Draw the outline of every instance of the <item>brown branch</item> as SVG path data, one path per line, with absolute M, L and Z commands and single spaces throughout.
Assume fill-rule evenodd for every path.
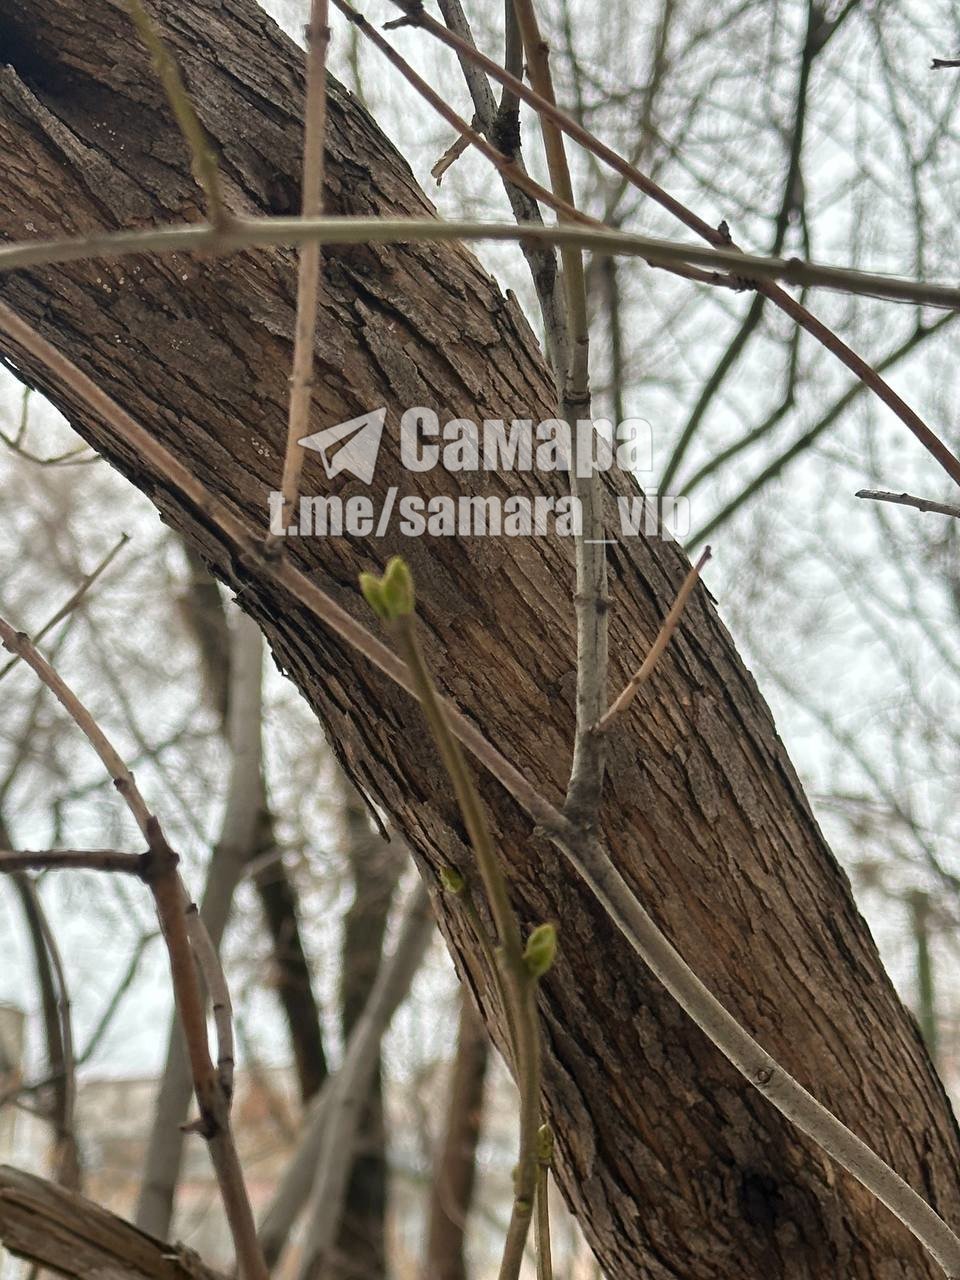
M 236 218 L 222 231 L 203 223 L 172 223 L 144 230 L 95 233 L 77 237 L 0 244 L 0 274 L 32 267 L 98 258 L 109 260 L 147 253 L 174 254 L 192 251 L 225 255 L 246 247 L 295 246 L 314 239 L 324 244 L 379 244 L 460 241 L 485 241 L 578 246 L 600 255 L 639 257 L 649 265 L 706 285 L 739 291 L 757 286 L 755 282 L 781 280 L 796 286 L 821 287 L 848 295 L 960 311 L 960 290 L 956 286 L 790 258 L 779 258 L 718 246 L 704 246 L 612 229 L 577 211 L 577 225 L 520 224 L 432 218 L 330 217 L 317 218 L 259 217 Z M 556 199 L 543 187 L 545 202 L 556 208 Z
M 218 1072 L 225 1097 L 232 1096 L 233 1051 L 229 994 L 219 966 L 218 950 L 229 919 L 235 891 L 257 848 L 260 818 L 265 802 L 261 768 L 262 680 L 263 640 L 254 620 L 240 614 L 231 633 L 228 665 L 230 673 L 228 743 L 230 754 L 229 784 L 219 837 L 209 860 L 199 910 L 191 903 L 187 913 L 187 925 L 193 949 L 213 1005 L 218 1041 Z M 191 1075 L 183 1055 L 180 1032 L 175 1016 L 168 1027 L 165 1057 L 145 1157 L 135 1217 L 138 1227 L 165 1238 L 169 1233 L 184 1140 L 183 1131 L 191 1096 Z
M 556 250 L 553 246 L 521 241 L 520 246 L 532 278 L 541 314 L 548 363 L 558 384 L 568 363 L 566 321 L 562 285 L 559 275 Z M 471 61 L 461 56 L 459 62 L 474 108 L 474 123 L 496 148 L 514 161 L 516 167 L 526 172 L 520 143 L 519 100 L 505 89 L 498 107 L 486 74 Z M 517 224 L 543 224 L 543 218 L 538 201 L 501 174 L 501 182 Z M 521 72 L 523 59 L 522 45 L 512 0 L 504 0 L 505 20 L 505 61 L 507 68 L 517 74 Z M 460 0 L 439 0 L 439 6 L 446 25 L 471 44 L 476 44 Z
M 542 94 L 531 89 L 492 60 L 449 31 L 423 10 L 421 0 L 393 0 L 406 14 L 411 25 L 422 27 L 455 51 L 474 60 L 503 85 L 511 89 L 530 106 L 613 168 L 712 246 L 740 252 L 725 223 L 714 229 L 615 151 L 607 146 Z M 960 461 L 913 410 L 873 368 L 825 324 L 778 286 L 768 281 L 761 281 L 754 286 L 855 373 L 900 419 L 956 483 L 960 484 Z M 744 261 L 743 284 L 752 285 L 749 268 Z
M 220 1274 L 205 1266 L 197 1255 L 182 1245 L 173 1245 L 157 1240 L 87 1198 L 22 1170 L 4 1164 L 0 1168 L 0 1239 L 7 1250 L 36 1267 L 75 1280 L 102 1280 L 109 1275 L 117 1280 L 225 1280 Z
M 514 162 L 513 157 L 503 154 L 465 120 L 425 81 L 364 16 L 359 13 L 345 0 L 332 0 L 336 8 L 364 34 L 399 72 L 403 77 L 458 134 L 488 159 L 504 179 L 573 221 L 585 225 L 600 228 L 602 224 L 577 210 L 572 203 L 534 180 Z
M 8 874 L 19 870 L 82 869 L 131 874 L 143 879 L 146 863 L 146 855 L 103 850 L 55 850 L 51 851 L 0 851 L 0 874 Z
M 287 527 L 297 502 L 305 448 L 298 442 L 308 434 L 313 391 L 313 375 L 321 263 L 320 244 L 311 240 L 301 247 L 299 257 L 295 333 L 287 434 L 281 488 L 283 499 L 283 527 Z M 324 155 L 326 127 L 326 59 L 330 36 L 327 0 L 312 0 L 307 39 L 307 92 L 306 96 L 302 191 L 302 213 L 305 217 L 321 215 L 323 211 Z
M 586 283 L 581 250 L 568 246 L 561 250 L 569 352 L 561 394 L 561 411 L 571 434 L 570 480 L 572 492 L 580 507 L 583 522 L 575 540 L 575 607 L 577 627 L 576 724 L 573 755 L 564 809 L 585 831 L 595 825 L 602 792 L 605 768 L 605 743 L 592 729 L 606 707 L 608 670 L 608 597 L 601 475 L 592 465 L 582 468 L 578 421 L 592 417 L 589 377 L 589 330 Z M 543 38 L 533 0 L 514 0 L 513 4 L 531 82 L 541 99 L 556 104 L 547 43 Z M 552 188 L 567 204 L 574 205 L 572 182 L 562 131 L 546 116 L 539 117 Z M 589 463 L 593 447 L 592 432 L 587 447 Z
M 200 1117 L 199 1130 L 207 1140 L 236 1252 L 241 1280 L 267 1280 L 268 1273 L 257 1241 L 253 1216 L 230 1126 L 229 1098 L 221 1078 L 210 1057 L 204 1003 L 197 972 L 197 958 L 191 945 L 187 922 L 188 897 L 177 869 L 178 857 L 170 847 L 155 816 L 149 810 L 122 758 L 82 702 L 25 636 L 0 617 L 0 643 L 23 659 L 57 698 L 97 752 L 146 839 L 148 847 L 147 863 L 141 874 L 151 888 L 169 956 L 176 1005 L 186 1041 Z
M 700 577 L 701 571 L 711 555 L 711 548 L 707 547 L 689 571 L 679 590 L 675 600 L 642 664 L 610 707 L 593 728 L 594 733 L 604 733 L 613 721 L 629 707 L 640 687 L 647 681 L 667 647 L 681 617 L 689 597 Z

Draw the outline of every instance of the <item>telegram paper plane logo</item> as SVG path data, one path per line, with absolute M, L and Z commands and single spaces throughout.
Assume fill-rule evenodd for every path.
M 328 479 L 332 479 L 345 470 L 366 484 L 372 484 L 387 410 L 383 407 L 352 419 L 299 439 L 298 444 L 319 453 Z

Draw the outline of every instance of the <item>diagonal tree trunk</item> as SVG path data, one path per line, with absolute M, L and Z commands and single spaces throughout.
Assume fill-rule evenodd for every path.
M 841 871 L 825 845 L 760 695 L 705 594 L 687 611 L 680 636 L 614 742 L 601 832 L 619 867 L 688 961 L 761 1041 L 956 1224 L 960 1219 L 960 1138 L 914 1022 L 896 997 Z M 608 1275 L 691 1280 L 883 1280 L 934 1274 L 912 1237 L 749 1089 L 660 989 L 584 888 L 495 784 L 483 778 L 514 900 L 526 926 L 551 917 L 560 923 L 561 957 L 543 987 L 546 1107 L 557 1134 L 560 1181 Z M 71 265 L 4 278 L 2 296 L 98 381 L 256 528 L 266 527 L 266 492 L 279 484 L 293 321 L 294 259 L 287 250 L 263 251 L 219 261 L 185 257 Z M 560 493 L 543 475 L 401 473 L 396 436 L 399 411 L 423 403 L 446 417 L 550 417 L 554 407 L 540 355 L 521 313 L 461 246 L 336 249 L 326 254 L 314 430 L 385 404 L 388 426 L 372 494 L 396 483 L 403 493 Z M 0 0 L 0 234 L 12 238 L 198 216 L 199 199 L 178 137 L 118 0 Z M 444 688 L 552 799 L 563 796 L 573 727 L 572 556 L 563 539 L 380 540 L 305 538 L 288 552 L 347 608 L 365 617 L 355 576 L 402 548 L 419 580 L 425 644 Z M 21 352 L 4 354 L 189 537 L 264 629 L 277 660 L 317 710 L 355 783 L 378 799 L 430 878 L 446 863 L 471 868 L 456 809 L 414 705 L 212 534 L 192 509 Z M 302 99 L 301 55 L 251 0 L 153 0 L 220 157 L 228 199 L 235 209 L 287 213 L 297 208 Z M 327 205 L 333 212 L 421 214 L 427 206 L 407 167 L 356 101 L 331 84 Z M 609 549 L 614 679 L 625 678 L 657 628 L 684 570 L 682 554 L 663 543 L 622 539 Z M 442 926 L 461 971 L 491 1017 L 490 983 L 457 902 L 441 897 Z M 304 491 L 323 492 L 328 482 L 308 460 Z M 330 488 L 355 493 L 341 474 Z
M 344 918 L 340 990 L 341 1023 L 345 1043 L 361 1016 L 380 968 L 385 930 L 393 897 L 405 859 L 403 850 L 374 831 L 365 803 L 340 770 L 335 782 L 344 849 L 353 883 L 354 898 Z M 387 1140 L 383 1099 L 381 1054 L 378 1049 L 368 1097 L 357 1131 L 356 1154 L 345 1195 L 342 1221 L 335 1255 L 322 1272 L 324 1280 L 378 1280 L 387 1274 L 386 1221 L 388 1186 Z
M 430 1195 L 422 1280 L 467 1280 L 465 1253 L 468 1220 L 472 1205 L 477 1169 L 477 1154 L 483 1114 L 484 1089 L 489 1053 L 489 1039 L 467 992 L 461 987 L 459 1023 L 456 1050 L 451 1070 L 444 1124 L 434 1168 Z

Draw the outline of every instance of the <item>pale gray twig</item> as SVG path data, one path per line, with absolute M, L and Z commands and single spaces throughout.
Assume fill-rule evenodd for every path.
M 960 519 L 960 505 L 943 503 L 911 495 L 907 493 L 897 493 L 885 491 L 861 490 L 854 495 L 859 498 L 912 507 L 922 512 L 942 514 Z

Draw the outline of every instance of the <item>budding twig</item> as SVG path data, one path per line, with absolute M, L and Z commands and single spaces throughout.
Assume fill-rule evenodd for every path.
M 511 1012 L 507 1024 L 513 1037 L 514 1071 L 520 1095 L 520 1130 L 518 1162 L 514 1174 L 514 1200 L 498 1280 L 517 1280 L 534 1207 L 537 1175 L 537 1140 L 540 1112 L 540 1039 L 536 1003 L 536 984 L 552 963 L 555 944 L 553 925 L 541 925 L 531 933 L 525 949 L 522 945 L 519 922 L 511 904 L 505 878 L 499 864 L 484 806 L 460 745 L 451 728 L 422 653 L 416 631 L 413 581 L 404 560 L 394 557 L 380 580 L 369 574 L 361 574 L 361 587 L 368 603 L 387 624 L 406 665 L 458 803 L 474 851 L 496 929 L 497 957 L 502 973 L 502 991 Z

